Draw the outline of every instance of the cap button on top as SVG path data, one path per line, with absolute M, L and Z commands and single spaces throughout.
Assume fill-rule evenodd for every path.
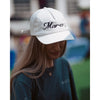
M 43 7 L 43 9 L 44 9 L 48 7 Z

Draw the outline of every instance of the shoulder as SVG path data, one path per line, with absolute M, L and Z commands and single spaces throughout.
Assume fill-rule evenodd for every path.
M 69 66 L 69 62 L 67 61 L 68 60 L 63 57 L 58 57 L 60 58 L 56 59 L 56 62 Z
M 56 59 L 56 65 L 59 66 L 63 66 L 58 68 L 60 68 L 64 70 L 72 71 L 71 70 L 71 68 L 69 62 L 67 61 L 68 60 L 63 57 L 59 57 L 61 58 Z
M 14 84 L 19 83 L 23 84 L 30 87 L 31 85 L 32 87 L 33 82 L 32 84 L 33 81 L 34 80 L 30 78 L 25 75 L 26 74 L 21 73 L 19 74 L 14 78 L 13 82 Z

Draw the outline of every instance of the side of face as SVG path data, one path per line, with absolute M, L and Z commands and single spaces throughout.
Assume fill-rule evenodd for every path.
M 61 56 L 61 54 L 63 51 L 65 47 L 66 43 L 66 41 L 62 41 L 54 43 L 46 45 L 45 44 L 46 50 L 46 52 L 48 59 L 56 59 Z

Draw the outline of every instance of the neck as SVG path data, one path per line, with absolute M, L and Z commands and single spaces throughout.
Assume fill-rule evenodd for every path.
M 51 60 L 49 60 L 47 64 L 47 68 L 53 67 L 54 65 L 53 59 Z

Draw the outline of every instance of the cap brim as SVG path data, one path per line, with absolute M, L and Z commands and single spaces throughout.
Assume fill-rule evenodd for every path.
M 74 40 L 74 38 L 71 33 L 70 31 L 63 31 L 65 32 L 60 32 L 46 35 L 38 36 L 36 36 L 39 41 L 44 44 L 50 44 L 61 41 L 66 40 Z

